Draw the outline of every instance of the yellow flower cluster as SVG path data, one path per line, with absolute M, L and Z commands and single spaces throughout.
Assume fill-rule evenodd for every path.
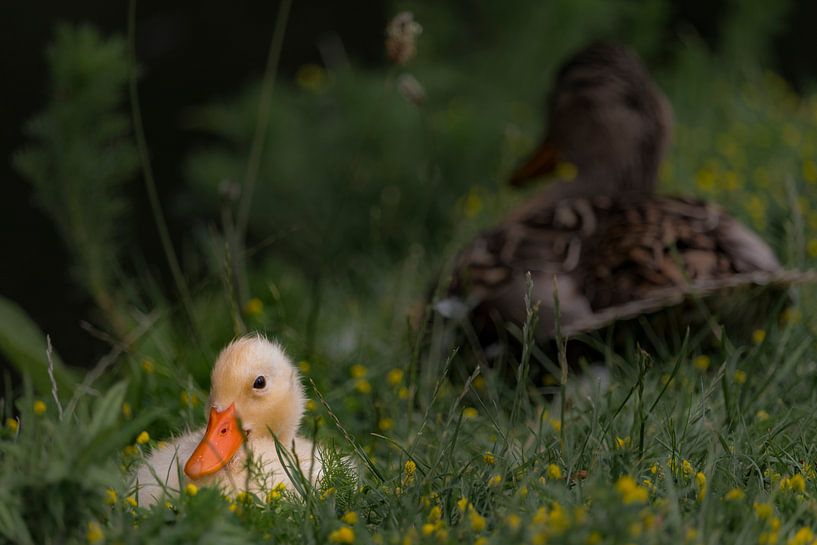
M 733 488 L 727 492 L 724 496 L 724 500 L 732 502 L 739 502 L 746 496 L 743 490 L 739 488 Z
M 699 471 L 695 476 L 695 480 L 696 486 L 698 490 L 696 497 L 698 502 L 703 502 L 707 493 L 708 486 L 707 483 L 707 479 L 704 473 Z
M 355 534 L 353 529 L 347 526 L 343 526 L 331 532 L 328 537 L 329 541 L 333 543 L 344 544 L 353 544 L 355 540 Z
M 817 544 L 813 531 L 808 527 L 801 527 L 794 535 L 787 540 L 787 545 L 813 545 Z
M 271 503 L 281 499 L 286 488 L 285 484 L 282 482 L 278 482 L 268 493 L 266 499 L 267 503 Z
M 805 492 L 806 487 L 806 483 L 805 479 L 802 474 L 796 474 L 792 476 L 784 478 L 780 481 L 780 489 L 784 491 L 789 491 L 801 493 Z
M 628 505 L 637 503 L 640 504 L 646 503 L 648 499 L 648 489 L 638 484 L 632 476 L 624 475 L 617 480 L 615 487 L 621 497 L 623 502 Z

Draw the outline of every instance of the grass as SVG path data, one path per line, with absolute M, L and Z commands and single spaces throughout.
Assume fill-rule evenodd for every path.
M 0 348 L 26 372 L 18 390 L 7 380 L 0 408 L 0 539 L 14 543 L 475 543 L 742 543 L 806 545 L 815 541 L 817 506 L 815 325 L 811 291 L 798 292 L 796 307 L 754 332 L 748 346 L 726 336 L 719 345 L 704 345 L 698 332 L 674 332 L 680 343 L 605 356 L 611 383 L 603 388 L 532 344 L 533 311 L 520 334 L 526 341 L 520 357 L 503 363 L 473 357 L 470 345 L 450 346 L 450 325 L 422 320 L 426 296 L 458 245 L 520 198 L 490 184 L 535 142 L 540 127 L 526 71 L 497 78 L 507 62 L 533 67 L 546 52 L 515 28 L 544 28 L 563 49 L 602 28 L 616 9 L 624 22 L 632 12 L 600 0 L 587 15 L 559 2 L 531 11 L 482 9 L 477 19 L 500 22 L 477 28 L 481 41 L 457 60 L 443 56 L 469 27 L 445 28 L 454 15 L 433 18 L 434 2 L 416 7 L 429 46 L 410 70 L 427 90 L 427 103 L 411 105 L 397 92 L 397 72 L 323 67 L 276 85 L 266 128 L 258 121 L 260 95 L 254 86 L 227 104 L 197 108 L 184 121 L 215 134 L 213 146 L 192 153 L 186 168 L 192 199 L 201 198 L 201 215 L 214 218 L 179 255 L 190 288 L 181 305 L 163 294 L 148 271 L 114 259 L 128 243 L 124 207 L 97 213 L 110 200 L 148 142 L 131 143 L 118 105 L 128 82 L 124 40 L 104 40 L 91 30 L 61 30 L 51 55 L 61 92 L 30 130 L 36 145 L 17 160 L 45 194 L 61 187 L 74 196 L 71 221 L 56 221 L 76 260 L 77 278 L 101 307 L 91 332 L 111 342 L 110 352 L 86 375 L 68 369 L 24 314 L 6 299 L 0 300 Z M 657 77 L 677 108 L 676 140 L 661 175 L 664 190 L 712 198 L 763 234 L 788 266 L 808 268 L 817 260 L 817 96 L 797 96 L 776 75 L 710 52 L 691 39 Z M 213 489 L 188 487 L 149 509 L 136 504 L 130 477 L 152 447 L 188 426 L 203 426 L 210 368 L 220 347 L 247 328 L 278 338 L 302 371 L 310 400 L 300 433 L 316 439 L 325 453 L 326 477 L 316 485 L 228 499 Z M 248 209 L 214 186 L 246 175 L 254 182 L 254 206 Z M 234 211 L 247 209 L 248 249 L 231 239 Z M 92 168 L 114 142 L 124 159 L 100 171 Z M 734 22 L 729 40 L 763 38 Z M 651 23 L 644 13 L 639 35 L 649 49 Z M 532 380 L 544 366 L 553 371 L 545 383 Z M 74 153 L 61 154 L 63 140 L 77 143 Z M 103 119 L 110 131 L 88 131 Z M 337 150 L 318 161 L 313 150 Z M 413 324 L 428 324 L 422 335 Z
M 133 408 L 126 400 L 129 385 L 122 381 L 95 396 L 83 394 L 61 418 L 54 399 L 26 394 L 18 399 L 19 419 L 7 421 L 2 433 L 0 525 L 6 538 L 17 543 L 79 542 L 136 543 L 152 541 L 173 542 L 426 543 L 629 543 L 748 543 L 808 543 L 815 511 L 815 401 L 814 339 L 800 323 L 784 329 L 771 329 L 751 347 L 721 354 L 696 355 L 686 348 L 666 362 L 643 355 L 638 361 L 615 364 L 610 389 L 577 388 L 577 375 L 567 377 L 565 404 L 556 402 L 559 386 L 517 385 L 485 368 L 465 382 L 445 378 L 449 366 L 421 358 L 412 372 L 409 359 L 374 358 L 351 361 L 302 361 L 300 367 L 315 386 L 301 432 L 315 435 L 328 452 L 327 475 L 318 486 L 297 492 L 274 489 L 262 497 L 225 498 L 216 490 L 190 488 L 147 510 L 135 504 L 127 475 L 163 434 L 150 432 L 162 413 L 171 413 L 173 422 L 201 422 L 203 412 L 198 391 Z M 145 360 L 135 373 L 158 396 L 157 382 L 167 382 L 163 366 Z M 449 365 L 463 363 L 455 356 Z

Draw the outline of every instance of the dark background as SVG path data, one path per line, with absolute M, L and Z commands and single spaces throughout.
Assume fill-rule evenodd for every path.
M 52 335 L 64 360 L 75 365 L 90 365 L 106 347 L 82 330 L 80 322 L 92 313 L 91 302 L 68 277 L 68 257 L 53 224 L 35 206 L 30 185 L 11 168 L 11 155 L 24 144 L 22 129 L 26 120 L 42 107 L 49 91 L 44 50 L 58 21 L 89 22 L 107 33 L 126 32 L 127 3 L 93 0 L 67 2 L 54 0 L 35 2 L 2 2 L 0 8 L 0 71 L 3 75 L 0 108 L 0 176 L 2 180 L 0 247 L 0 293 L 20 304 L 44 330 Z M 178 120 L 187 107 L 231 95 L 262 73 L 278 7 L 277 2 L 254 0 L 229 5 L 210 1 L 140 2 L 137 11 L 137 55 L 143 70 L 140 89 L 145 127 L 160 190 L 174 239 L 181 239 L 194 211 L 181 212 L 168 205 L 182 182 L 181 160 L 203 137 L 185 130 Z M 286 32 L 280 74 L 290 78 L 301 64 L 321 62 L 320 43 L 339 38 L 352 61 L 364 67 L 383 63 L 383 28 L 396 10 L 390 3 L 358 0 L 294 2 Z M 817 19 L 817 2 L 802 0 L 795 2 L 775 42 L 771 65 L 798 89 L 810 84 L 817 75 L 817 52 L 810 28 Z M 693 30 L 709 44 L 716 43 L 726 1 L 677 1 L 666 33 L 669 41 L 679 30 Z M 132 215 L 139 227 L 138 252 L 162 275 L 164 263 L 142 183 L 133 183 L 135 209 Z

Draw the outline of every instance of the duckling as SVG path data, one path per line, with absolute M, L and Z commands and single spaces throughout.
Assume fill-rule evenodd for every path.
M 453 277 L 446 295 L 434 307 L 447 318 L 469 317 L 484 346 L 496 346 L 508 323 L 523 324 L 525 317 L 526 274 L 530 272 L 534 285 L 534 300 L 540 303 L 537 341 L 554 337 L 554 276 L 560 301 L 562 331 L 569 335 L 597 330 L 614 323 L 678 306 L 673 322 L 682 331 L 702 314 L 696 300 L 711 297 L 710 311 L 718 315 L 730 303 L 729 313 L 753 327 L 763 323 L 790 283 L 814 277 L 784 270 L 768 245 L 756 234 L 715 205 L 693 198 L 655 196 L 659 166 L 671 137 L 672 108 L 635 53 L 620 45 L 597 42 L 578 52 L 559 69 L 548 103 L 549 128 L 539 148 L 511 175 L 510 184 L 519 188 L 542 176 L 560 172 L 559 164 L 573 164 L 575 176 L 557 179 L 511 211 L 503 222 L 478 236 L 459 253 L 453 266 Z M 768 297 L 733 297 L 736 291 L 763 289 Z
M 258 335 L 238 338 L 222 350 L 213 368 L 209 401 L 209 420 L 206 428 L 192 431 L 153 451 L 137 472 L 138 500 L 140 505 L 150 505 L 168 493 L 178 492 L 186 482 L 217 486 L 230 495 L 244 490 L 256 494 L 270 489 L 279 483 L 292 488 L 292 483 L 277 452 L 273 434 L 297 462 L 304 476 L 314 482 L 320 477 L 321 465 L 312 442 L 297 435 L 306 400 L 298 371 L 279 345 Z

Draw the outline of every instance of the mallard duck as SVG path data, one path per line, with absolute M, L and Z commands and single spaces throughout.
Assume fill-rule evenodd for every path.
M 596 330 L 610 324 L 676 306 L 679 311 L 673 322 L 683 329 L 701 315 L 700 299 L 713 298 L 733 304 L 735 315 L 751 324 L 764 323 L 774 300 L 779 302 L 787 284 L 802 276 L 783 271 L 771 248 L 756 234 L 713 204 L 692 198 L 655 196 L 657 174 L 672 131 L 672 106 L 651 79 L 639 58 L 627 48 L 609 43 L 596 43 L 575 54 L 559 70 L 548 103 L 549 129 L 535 152 L 512 175 L 509 183 L 519 188 L 539 177 L 561 171 L 573 174 L 553 181 L 509 213 L 503 222 L 478 236 L 460 252 L 454 263 L 452 285 L 435 307 L 446 317 L 468 316 L 482 338 L 494 342 L 509 322 L 521 325 L 525 318 L 526 273 L 530 272 L 534 286 L 534 299 L 540 301 L 537 339 L 550 339 L 554 333 L 554 275 L 560 300 L 562 332 L 569 335 Z M 733 298 L 734 291 L 760 286 L 770 297 Z M 711 304 L 707 306 L 717 314 L 726 308 Z
M 320 469 L 312 442 L 296 435 L 305 407 L 305 396 L 298 371 L 279 345 L 260 336 L 254 335 L 237 339 L 228 345 L 219 355 L 212 371 L 211 390 L 208 404 L 209 420 L 206 428 L 190 432 L 154 450 L 137 472 L 138 500 L 140 505 L 150 505 L 168 493 L 177 493 L 186 482 L 198 485 L 217 485 L 230 495 L 243 490 L 259 494 L 281 483 L 290 488 L 292 483 L 279 457 L 273 433 L 298 463 L 303 475 L 313 481 L 318 478 Z

